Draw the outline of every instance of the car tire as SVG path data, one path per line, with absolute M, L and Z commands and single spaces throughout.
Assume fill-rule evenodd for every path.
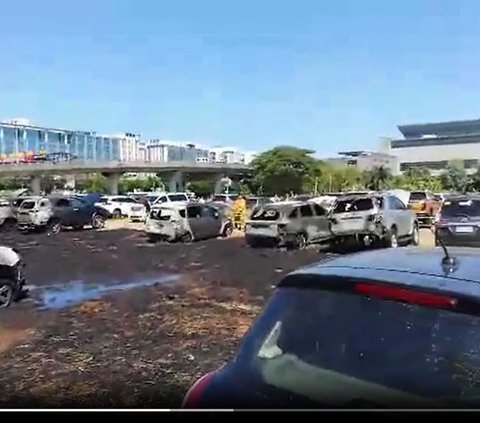
M 61 230 L 61 223 L 59 219 L 52 219 L 47 223 L 46 228 L 46 233 L 49 238 L 52 235 L 58 234 Z
M 399 245 L 397 228 L 394 225 L 387 233 L 385 240 L 385 244 L 386 248 L 397 248 Z
M 7 280 L 0 280 L 0 308 L 5 308 L 9 307 L 14 300 L 15 300 L 16 292 L 14 285 L 11 281 Z
M 115 219 L 120 219 L 122 216 L 121 210 L 120 209 L 116 209 L 114 210 L 113 210 L 112 214 L 112 218 Z
M 418 246 L 420 242 L 420 237 L 419 228 L 418 224 L 414 224 L 410 244 L 414 246 Z
M 231 236 L 233 233 L 233 229 L 232 225 L 228 224 L 228 226 L 227 224 L 223 230 L 222 235 L 223 238 L 227 238 Z
M 187 244 L 193 242 L 193 236 L 191 232 L 187 232 L 181 236 L 180 241 Z
M 103 229 L 105 226 L 105 219 L 104 217 L 97 213 L 96 213 L 92 216 L 92 220 L 91 225 L 93 229 L 98 230 Z
M 147 234 L 147 240 L 148 242 L 154 244 L 152 243 L 156 243 L 159 239 L 157 235 L 151 234 Z
M 307 245 L 308 243 L 307 236 L 303 233 L 298 233 L 295 237 L 294 244 L 294 248 L 298 250 L 304 249 Z

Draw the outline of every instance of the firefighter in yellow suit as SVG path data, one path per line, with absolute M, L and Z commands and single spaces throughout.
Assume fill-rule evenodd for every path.
M 239 196 L 234 202 L 232 206 L 232 210 L 234 219 L 234 226 L 235 228 L 243 231 L 245 226 L 246 216 L 246 202 L 243 196 Z

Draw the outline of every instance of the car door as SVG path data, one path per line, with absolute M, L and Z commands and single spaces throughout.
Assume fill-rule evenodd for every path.
M 313 208 L 311 204 L 305 204 L 299 207 L 300 219 L 299 224 L 300 222 L 300 231 L 306 234 L 310 242 L 318 238 L 318 229 L 316 225 L 316 220 Z
M 92 215 L 93 207 L 85 203 L 78 199 L 70 199 L 71 207 L 72 218 L 73 222 L 72 225 L 77 226 L 83 226 L 91 223 L 91 219 Z
M 202 211 L 200 205 L 188 205 L 187 208 L 187 217 L 188 223 L 192 232 L 194 239 L 203 239 L 206 233 L 202 221 L 201 215 Z
M 204 231 L 204 238 L 211 238 L 219 236 L 221 231 L 222 221 L 220 214 L 218 210 L 212 207 L 205 205 L 201 205 L 201 218 Z
M 62 225 L 67 226 L 71 226 L 75 225 L 75 216 L 73 208 L 70 200 L 65 198 L 60 198 L 62 199 L 58 199 L 54 205 L 54 217 L 59 219 Z
M 413 225 L 415 218 L 414 214 L 410 211 L 406 205 L 398 198 L 393 195 L 391 198 L 398 215 L 398 219 L 402 226 L 400 236 L 406 236 L 411 235 L 413 230 Z
M 402 202 L 394 196 L 386 196 L 384 203 L 384 219 L 386 223 L 388 228 L 392 227 L 394 224 L 397 228 L 399 238 L 400 237 L 404 237 L 408 232 L 407 228 L 408 224 L 406 220 L 406 215 L 402 209 Z
M 313 204 L 314 218 L 313 222 L 316 230 L 316 235 L 315 239 L 325 239 L 331 237 L 330 225 L 328 217 L 328 213 L 327 210 L 318 204 Z

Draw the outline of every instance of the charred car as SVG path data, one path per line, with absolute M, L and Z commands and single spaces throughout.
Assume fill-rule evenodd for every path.
M 245 233 L 246 243 L 253 248 L 269 244 L 277 246 L 284 246 L 297 248 L 301 248 L 310 243 L 322 242 L 328 240 L 331 236 L 331 232 L 329 228 L 329 222 L 326 210 L 318 204 L 305 201 L 301 202 L 297 201 L 266 204 L 265 206 L 254 209 L 249 220 L 246 222 Z
M 147 218 L 145 226 L 145 232 L 150 242 L 162 241 L 175 242 L 173 241 L 189 242 L 221 236 L 226 237 L 230 236 L 233 230 L 231 219 L 227 216 L 218 208 L 210 205 L 197 203 L 175 203 L 171 202 L 153 206 Z
M 14 301 L 18 299 L 22 291 L 25 284 L 24 271 L 23 273 L 24 263 L 19 254 L 14 249 L 4 246 L 0 246 L 0 308 L 6 308 Z
M 384 194 L 368 194 L 342 197 L 338 200 L 330 216 L 331 230 L 334 236 L 334 243 L 338 245 L 353 240 L 368 246 L 373 244 L 396 248 L 402 243 L 418 245 L 419 241 L 419 226 L 415 214 L 396 196 Z
M 84 200 L 74 197 L 54 197 L 50 198 L 44 197 L 29 197 L 24 200 L 18 209 L 17 218 L 17 223 L 19 230 L 25 231 L 46 230 L 48 234 L 59 232 L 62 227 L 71 227 L 78 230 L 83 228 L 88 225 L 95 229 L 102 229 L 108 216 L 108 211 L 95 205 L 92 201 Z

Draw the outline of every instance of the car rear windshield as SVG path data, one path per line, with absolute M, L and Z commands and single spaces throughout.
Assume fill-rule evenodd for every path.
M 480 217 L 480 200 L 457 200 L 453 201 L 449 200 L 444 202 L 441 212 L 442 217 L 452 217 L 459 216 Z
M 427 196 L 425 192 L 411 192 L 410 195 L 409 200 L 412 201 L 421 201 L 426 200 Z
M 373 209 L 373 202 L 371 198 L 359 198 L 361 199 L 339 200 L 336 204 L 333 213 L 342 213 L 360 211 L 367 211 Z
M 27 210 L 32 210 L 36 206 L 36 202 L 31 200 L 25 200 L 27 201 L 23 201 L 20 206 L 20 209 Z
M 452 404 L 473 401 L 480 402 L 480 318 L 476 316 L 381 299 L 340 291 L 288 287 L 279 289 L 267 305 L 266 310 L 244 339 L 237 358 L 244 374 L 255 374 L 268 389 L 274 387 L 322 404 L 346 405 L 354 401 L 364 401 L 388 407 L 406 405 L 434 406 L 430 401 Z
M 251 220 L 258 220 L 275 221 L 279 219 L 280 218 L 280 214 L 278 210 L 272 209 L 266 209 L 260 208 L 262 209 L 254 210 L 251 216 Z
M 188 197 L 184 194 L 169 194 L 168 196 L 169 200 L 173 202 L 182 201 L 188 201 Z
M 174 210 L 173 209 L 165 208 L 156 208 L 151 210 L 150 214 L 150 218 L 156 220 L 168 221 L 169 220 L 176 214 Z

